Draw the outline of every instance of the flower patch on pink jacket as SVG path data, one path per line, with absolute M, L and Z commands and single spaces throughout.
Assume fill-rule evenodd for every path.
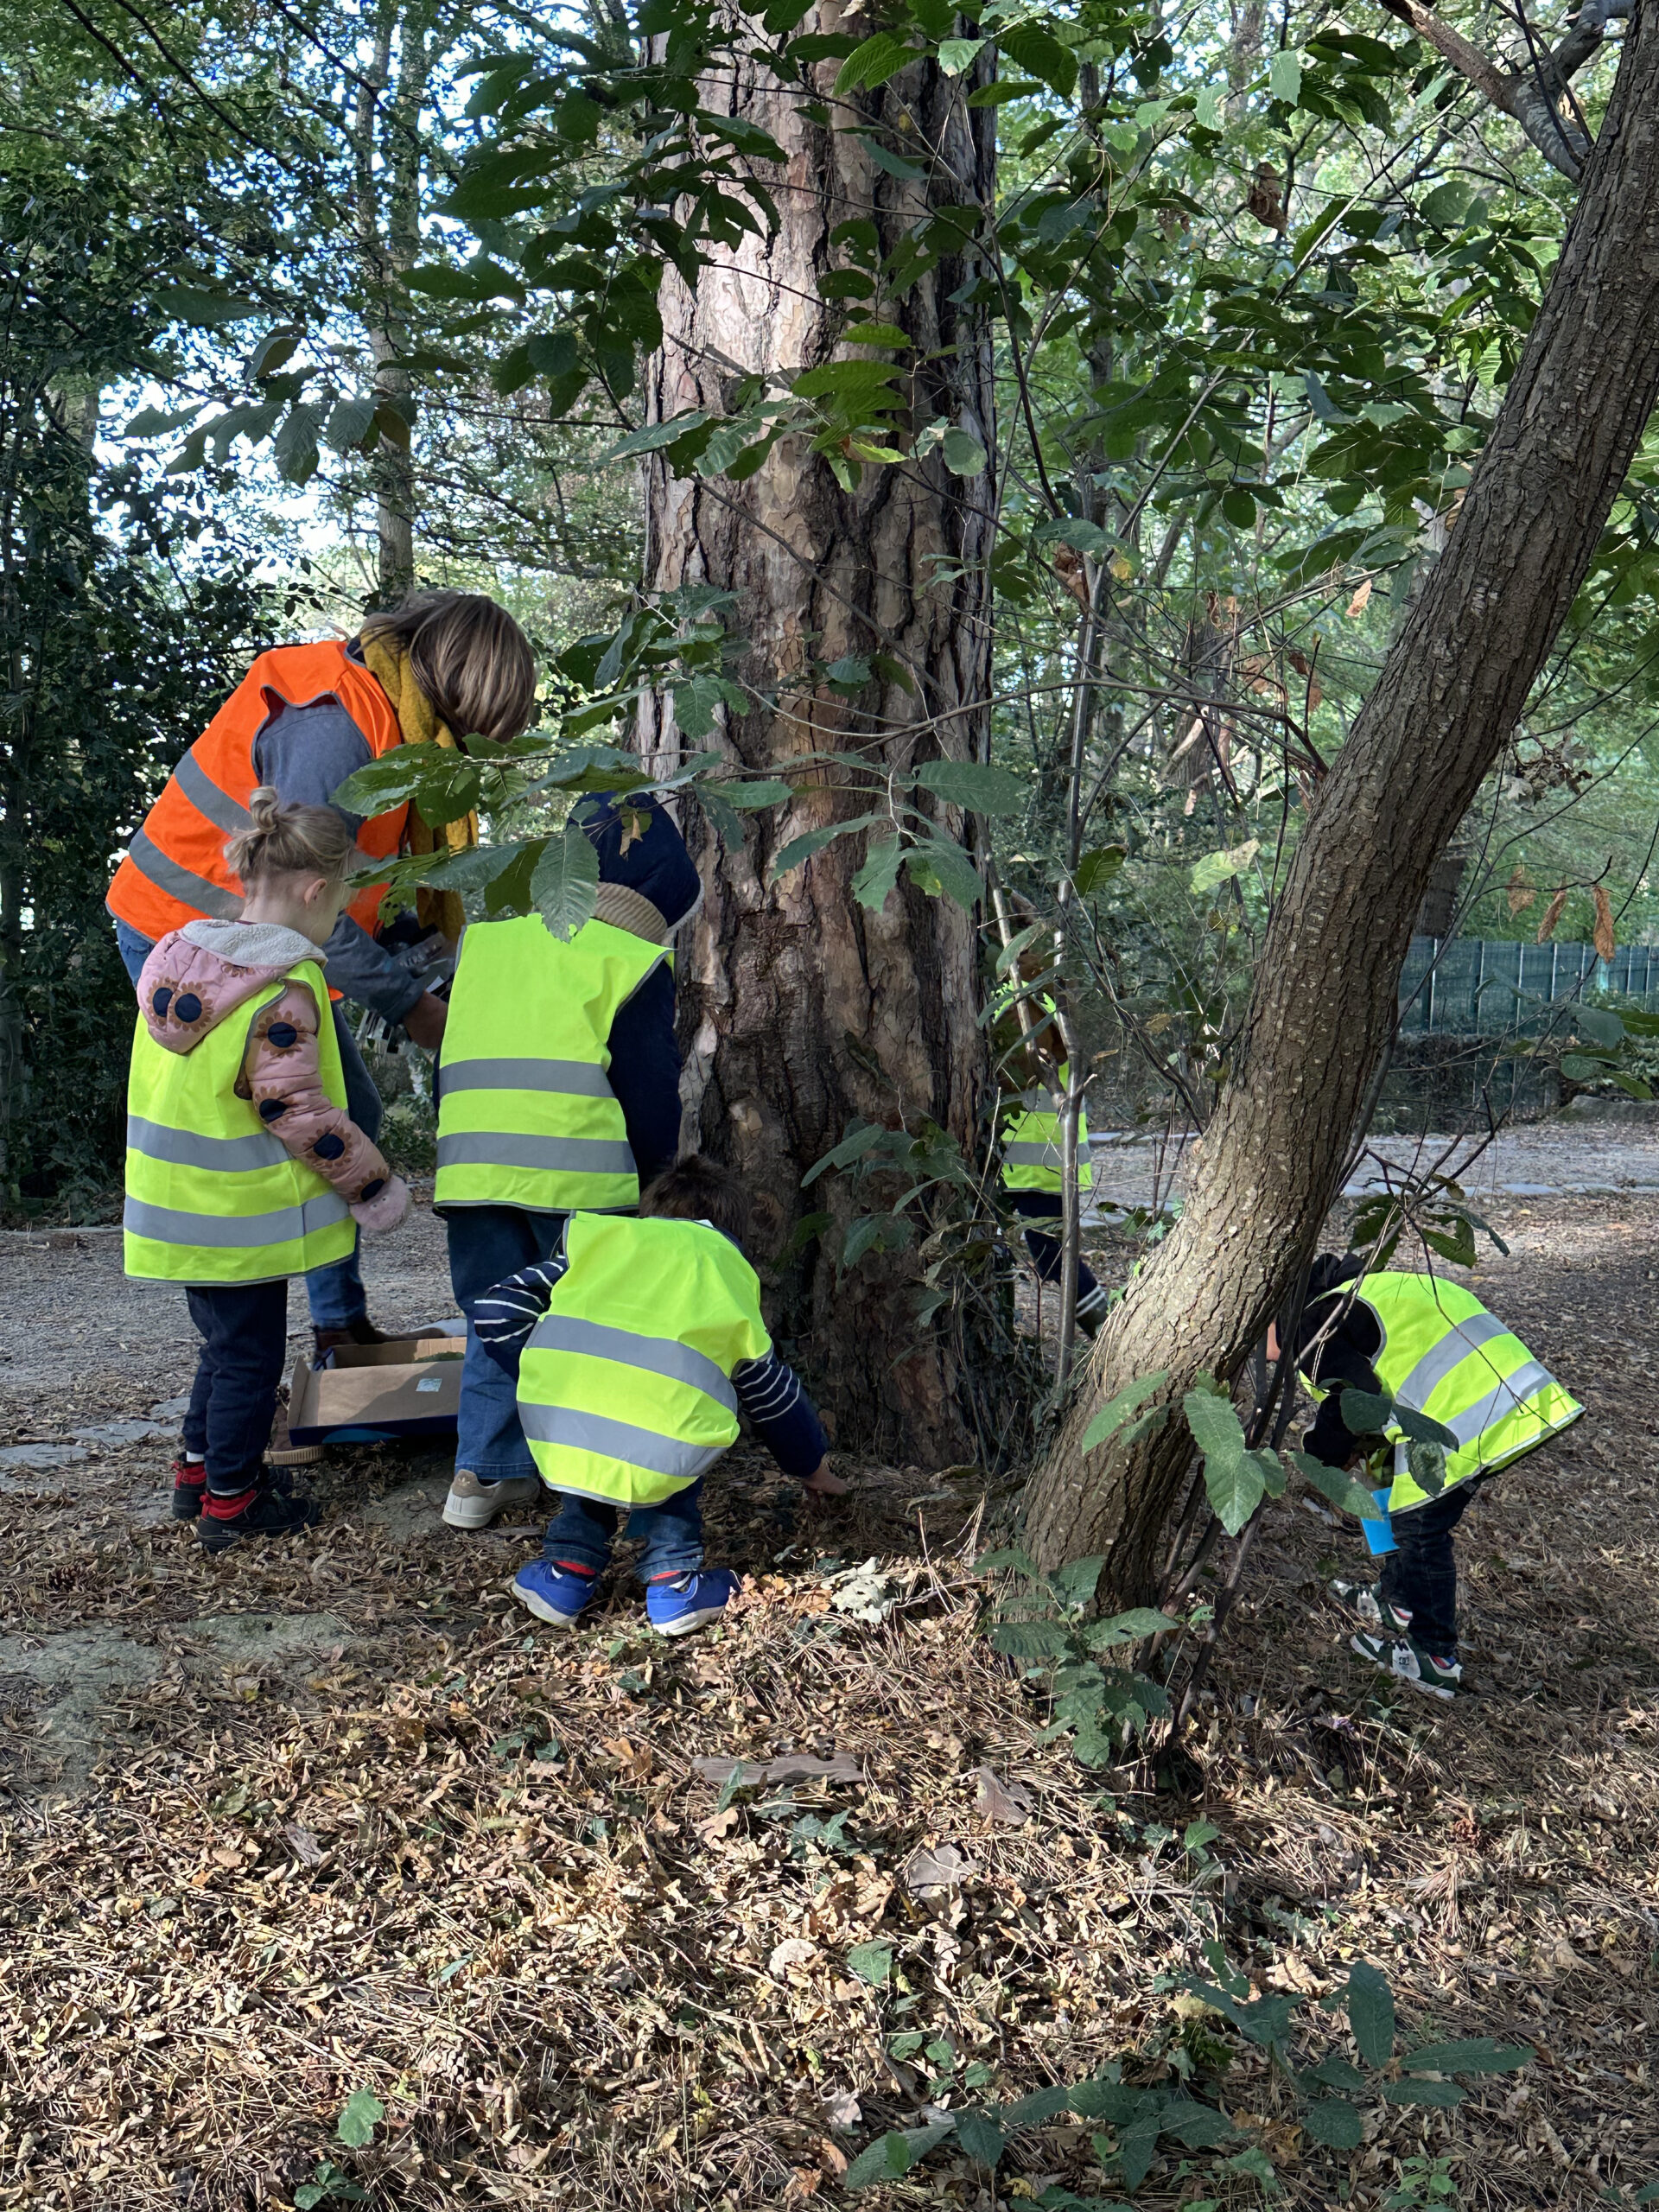
M 332 1015 L 304 983 L 289 979 L 289 970 L 303 961 L 321 962 L 321 952 L 298 932 L 272 925 L 206 919 L 189 923 L 160 939 L 145 961 L 137 989 L 139 1010 L 154 1040 L 166 1050 L 186 1055 L 227 1020 L 246 1014 L 248 1033 L 235 1089 L 295 1158 L 321 1174 L 346 1198 L 360 1226 L 372 1234 L 395 1227 L 408 1211 L 409 1192 L 366 1134 L 326 1095 L 321 1072 L 319 1032 Z

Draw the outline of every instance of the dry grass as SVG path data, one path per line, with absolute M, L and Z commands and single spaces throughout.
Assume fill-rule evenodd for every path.
M 1166 1979 L 1195 1967 L 1213 1931 L 1262 1989 L 1329 1990 L 1357 1955 L 1383 1964 L 1412 2028 L 1529 2041 L 1540 2059 L 1447 2115 L 1395 2112 L 1352 2160 L 1300 2139 L 1292 2098 L 1248 2050 L 1205 2086 L 1278 2163 L 1290 2206 L 1380 2205 L 1406 2152 L 1446 2151 L 1465 2206 L 1580 2205 L 1659 2172 L 1651 2072 L 1658 2007 L 1659 1669 L 1650 1619 L 1656 1554 L 1647 1325 L 1659 1213 L 1649 1202 L 1586 1200 L 1516 1220 L 1516 1257 L 1486 1271 L 1484 1294 L 1588 1402 L 1592 1420 L 1480 1500 L 1463 1541 L 1476 1699 L 1452 1710 L 1374 1686 L 1346 1651 L 1318 1580 L 1352 1545 L 1304 1508 L 1275 1508 L 1178 1796 L 1142 1770 L 1091 1778 L 1043 1738 L 1041 1702 L 986 1645 L 969 1572 L 975 1504 L 912 1473 L 868 1469 L 859 1498 L 799 1529 L 762 1462 L 737 1454 L 710 1516 L 714 1554 L 751 1574 L 745 1606 L 722 1636 L 671 1647 L 650 1637 L 625 1586 L 601 1626 L 569 1641 L 528 1625 L 501 1593 L 530 1537 L 449 1538 L 411 1507 L 409 1465 L 369 1452 L 330 1465 L 325 1527 L 298 1546 L 207 1563 L 180 1531 L 135 1522 L 130 1487 L 159 1479 L 157 1446 L 30 1481 L 0 1535 L 8 1601 L 0 1689 L 14 1770 L 0 1891 L 0 2204 L 143 2212 L 289 2203 L 321 2156 L 335 2155 L 384 2207 L 738 2207 L 836 2193 L 839 2166 L 874 2131 L 912 2121 L 928 2084 L 888 2039 L 919 2029 L 994 2070 L 993 2101 L 1121 2061 L 1132 2079 L 1156 2075 L 1182 2027 Z M 1017 2138 L 997 2184 L 1005 2204 L 1051 2179 L 1115 2202 L 1085 2129 L 1055 2126 Z M 696 1758 L 851 1751 L 866 1780 L 761 1789 L 721 1811 Z M 880 1627 L 833 1612 L 811 1561 L 881 1556 L 903 1600 Z M 985 2202 L 981 2173 L 944 2155 L 868 2203 Z M 105 1664 L 114 1691 L 45 1707 L 35 1649 Z M 904 1877 L 918 1847 L 950 1843 L 972 1864 L 960 1889 L 917 1898 Z M 365 2086 L 388 2107 L 374 2147 L 353 2154 L 332 2140 L 339 2107 Z M 1030 1793 L 1027 1825 L 995 1829 L 976 1808 L 982 1764 Z M 848 1950 L 878 1936 L 894 1950 L 895 1980 L 878 1991 L 848 1971 Z M 1201 2193 L 1166 2159 L 1136 2200 L 1162 2209 Z M 1179 1849 L 1181 1828 L 1200 1814 L 1218 1826 L 1213 1875 Z M 1201 2194 L 1254 2203 L 1255 2183 L 1230 2177 Z M 64 1748 L 84 1779 L 67 1798 L 51 1788 Z M 839 1850 L 800 1825 L 846 1812 Z M 859 2123 L 837 2133 L 833 2100 L 851 2093 Z M 102 1416 L 134 1410 L 111 1382 Z

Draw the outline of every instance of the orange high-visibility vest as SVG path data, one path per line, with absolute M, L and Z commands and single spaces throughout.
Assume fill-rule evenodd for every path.
M 400 724 L 383 688 L 368 670 L 349 658 L 341 641 L 275 647 L 261 654 L 203 734 L 179 762 L 117 870 L 105 902 L 112 913 L 152 941 L 199 917 L 235 918 L 242 890 L 223 856 L 226 840 L 248 826 L 247 804 L 258 782 L 253 762 L 256 741 L 281 705 L 304 706 L 332 696 L 346 710 L 377 759 L 404 741 Z M 373 860 L 390 858 L 400 849 L 407 817 L 407 804 L 365 821 L 357 836 L 359 853 Z M 359 891 L 346 911 L 367 931 L 377 924 L 384 883 Z

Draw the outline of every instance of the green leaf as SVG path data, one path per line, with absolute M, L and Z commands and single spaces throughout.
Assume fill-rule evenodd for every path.
M 899 2131 L 888 2131 L 851 2161 L 842 2178 L 844 2187 L 855 2190 L 883 2181 L 899 2178 L 907 2172 L 912 2161 L 906 2135 Z
M 1245 1451 L 1244 1434 L 1236 1413 L 1230 1400 L 1206 1390 L 1196 1389 L 1185 1394 L 1182 1407 L 1196 1443 L 1207 1459 L 1212 1457 L 1223 1461 L 1240 1457 Z
M 942 453 L 947 467 L 958 477 L 970 479 L 982 473 L 986 466 L 986 454 L 978 440 L 962 429 L 952 429 L 946 431 L 942 442 Z
M 1104 1562 L 1104 1554 L 1068 1561 L 1052 1573 L 1050 1580 L 1071 1609 L 1080 1608 L 1092 1600 Z
M 581 828 L 573 822 L 549 840 L 531 876 L 531 899 L 553 937 L 568 941 L 594 914 L 599 882 L 598 851 Z
M 1161 2133 L 1174 2135 L 1187 2148 L 1211 2148 L 1237 2137 L 1239 2132 L 1219 2110 L 1195 2100 L 1178 2098 L 1164 2107 L 1160 2114 Z M 1192 1839 L 1196 1829 L 1207 1832 L 1199 1840 L 1206 1840 L 1220 1833 L 1208 1822 L 1199 1822 L 1190 1825 L 1185 1841 L 1186 1849 L 1196 1848 Z
M 894 886 L 904 849 L 899 836 L 890 829 L 885 836 L 871 831 L 866 859 L 855 874 L 851 887 L 855 901 L 869 910 L 880 911 Z
M 301 402 L 293 406 L 272 443 L 272 458 L 281 475 L 290 483 L 303 484 L 315 474 L 318 462 L 318 441 L 320 427 L 325 410 L 320 404 Z
M 988 1637 L 993 1648 L 1004 1656 L 1039 1660 L 1063 1657 L 1072 1650 L 1071 1637 L 1058 1624 L 1037 1621 L 1006 1622 L 995 1624 Z
M 1351 2150 L 1358 2146 L 1363 2138 L 1363 2121 L 1359 2109 L 1343 2099 L 1320 2099 L 1306 2107 L 1300 2121 L 1307 2135 L 1314 2141 L 1333 2149 Z
M 148 407 L 140 410 L 124 426 L 122 435 L 128 437 L 149 437 L 167 434 L 192 421 L 201 410 L 201 402 L 178 410 L 168 412 Z
M 1260 849 L 1260 840 L 1253 838 L 1233 849 L 1206 855 L 1197 862 L 1191 872 L 1191 887 L 1195 894 L 1205 894 L 1218 887 L 1220 884 L 1239 874 L 1248 868 Z
M 952 2117 L 924 2127 L 902 2132 L 890 2131 L 854 2160 L 842 2177 L 842 2187 L 856 2190 L 875 2183 L 901 2177 L 912 2166 L 955 2131 L 957 2120 Z
M 166 289 L 156 296 L 156 308 L 168 321 L 180 322 L 192 327 L 213 328 L 264 312 L 258 302 L 238 296 L 214 293 L 194 287 L 181 286 Z
M 1040 2125 L 1069 2110 L 1070 2089 L 1064 2086 L 1053 2086 L 1037 2091 L 998 2110 L 997 2123 L 1007 2132 Z
M 1039 24 L 1027 22 L 1006 29 L 998 33 L 998 42 L 1001 49 L 1026 75 L 1041 80 L 1065 99 L 1070 99 L 1077 83 L 1077 64 L 1075 55 Z
M 1005 2138 L 1001 2130 L 985 2112 L 970 2108 L 958 2114 L 956 2129 L 957 2139 L 964 2153 L 976 2164 L 993 2170 L 998 2163 L 1005 2147 Z
M 1212 86 L 1203 88 L 1198 93 L 1194 112 L 1194 122 L 1198 127 L 1219 133 L 1223 127 L 1222 88 Z
M 1119 2133 L 1119 2150 L 1122 2177 L 1124 2187 L 1132 2192 L 1138 2189 L 1154 2163 L 1160 2126 L 1160 2113 L 1155 2110 L 1135 2120 Z
M 1142 1606 L 1092 1623 L 1083 1631 L 1084 1640 L 1092 1650 L 1127 1643 L 1141 1641 L 1157 1634 L 1177 1631 L 1182 1625 L 1179 1620 L 1162 1611 Z
M 1079 896 L 1088 897 L 1104 888 L 1119 873 L 1127 857 L 1127 848 L 1119 844 L 1090 850 L 1082 856 L 1072 880 Z
M 1377 2069 L 1387 2065 L 1392 2058 L 1395 2030 L 1394 2001 L 1386 1977 L 1375 1967 L 1361 1961 L 1351 1968 L 1345 1994 L 1350 2026 L 1361 2055 L 1368 2065 Z
M 773 882 L 829 845 L 834 839 L 868 827 L 875 822 L 887 817 L 869 814 L 842 823 L 828 824 L 797 836 L 784 846 L 772 861 L 770 873 Z
M 1269 69 L 1268 87 L 1271 98 L 1294 107 L 1300 99 L 1303 71 L 1300 55 L 1289 48 L 1274 54 Z
M 373 423 L 378 403 L 373 396 L 340 399 L 329 415 L 322 438 L 332 451 L 342 454 L 361 446 Z
M 1004 766 L 976 762 L 939 760 L 925 764 L 916 773 L 916 782 L 936 797 L 974 812 L 1002 817 L 1023 813 L 1032 792 L 1029 782 Z
M 969 855 L 960 846 L 944 838 L 920 840 L 906 852 L 905 865 L 907 874 L 928 896 L 947 895 L 965 910 L 970 910 L 983 895 L 983 883 Z
M 1019 1547 L 1006 1547 L 982 1554 L 975 1560 L 974 1572 L 982 1573 L 1014 1570 L 1031 1580 L 1040 1580 L 1040 1572 L 1027 1553 Z
M 1340 1408 L 1350 1433 L 1363 1436 L 1385 1433 L 1393 1419 L 1395 1409 L 1392 1400 L 1377 1395 L 1344 1388 L 1340 1394 Z
M 1084 1433 L 1081 1448 L 1085 1454 L 1106 1442 L 1167 1379 L 1167 1369 L 1131 1381 L 1096 1413 Z
M 908 42 L 891 31 L 880 31 L 862 41 L 846 59 L 837 74 L 834 88 L 836 97 L 881 85 L 919 56 Z
M 1446 2109 L 1454 2107 L 1465 2101 L 1467 2093 L 1454 2082 L 1444 2080 L 1408 2080 L 1383 2083 L 1383 2096 L 1389 2104 Z
M 713 786 L 730 805 L 742 811 L 755 811 L 794 798 L 795 787 L 787 783 L 774 779 L 750 782 L 724 783 Z
M 940 41 L 938 51 L 940 67 L 947 76 L 961 75 L 970 67 L 986 43 L 985 39 L 953 37 Z
M 1357 1519 L 1373 1520 L 1378 1517 L 1378 1509 L 1373 1496 L 1344 1471 L 1330 1467 L 1303 1451 L 1293 1451 L 1289 1455 L 1294 1465 L 1310 1485 L 1319 1491 L 1337 1510 Z
M 1228 1535 L 1237 1535 L 1250 1520 L 1266 1492 L 1266 1481 L 1262 1464 L 1262 1453 L 1241 1452 L 1233 1458 L 1205 1456 L 1205 1484 L 1210 1504 Z
M 626 436 L 601 457 L 605 461 L 611 461 L 653 451 L 674 443 L 712 419 L 706 410 L 696 410 L 664 421 L 648 424 Z
M 868 1984 L 876 1986 L 885 1985 L 889 1979 L 893 1967 L 893 1953 L 891 1945 L 878 1942 L 868 1942 L 854 1947 L 847 1955 L 847 1965 L 853 1974 Z
M 354 2148 L 364 2148 L 372 2141 L 376 2125 L 385 2117 L 385 2107 L 380 2100 L 367 2089 L 359 2089 L 351 2094 L 339 2116 L 336 2131 L 340 2140 Z
M 1264 2152 L 1257 2145 L 1251 2146 L 1226 2161 L 1226 2170 L 1255 2180 L 1267 2191 L 1274 2191 L 1278 2186 L 1276 2171 Z
M 1413 2072 L 1494 2074 L 1517 2071 L 1532 2063 L 1536 2054 L 1530 2047 L 1500 2044 L 1490 2037 L 1425 2045 L 1406 2055 L 1403 2064 Z

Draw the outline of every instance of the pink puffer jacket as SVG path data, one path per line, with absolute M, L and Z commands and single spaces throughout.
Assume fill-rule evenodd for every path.
M 137 991 L 140 1012 L 154 1040 L 168 1051 L 185 1055 L 240 1008 L 251 1006 L 242 1068 L 234 1088 L 290 1153 L 340 1191 L 365 1233 L 383 1233 L 397 1226 L 409 1211 L 410 1192 L 364 1131 L 327 1098 L 321 1082 L 318 1040 L 321 1020 L 332 1019 L 304 984 L 287 980 L 289 970 L 304 960 L 322 963 L 321 952 L 297 932 L 273 925 L 206 919 L 191 922 L 160 939 L 145 961 Z

